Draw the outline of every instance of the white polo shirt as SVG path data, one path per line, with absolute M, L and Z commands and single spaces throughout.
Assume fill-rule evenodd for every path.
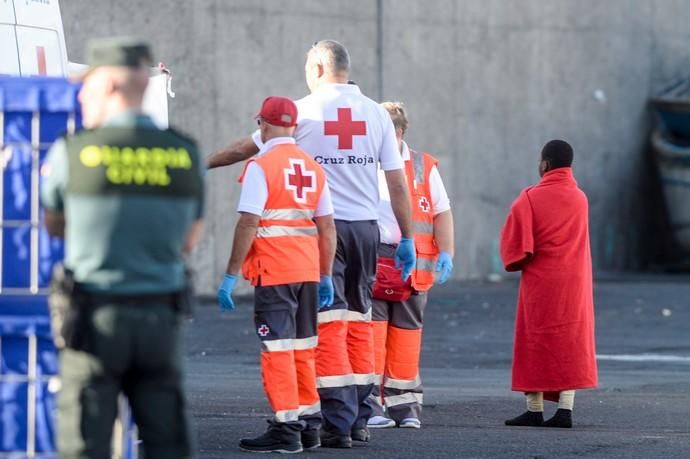
M 241 193 L 238 205 L 238 212 L 245 212 L 261 216 L 263 213 L 268 197 L 268 187 L 263 169 L 256 162 L 252 162 L 247 166 L 242 183 Z M 333 208 L 328 183 L 324 183 L 324 188 L 321 194 L 314 216 L 317 217 L 333 214 Z M 270 140 L 262 145 L 257 157 L 267 153 L 274 147 L 281 144 L 295 144 L 295 139 L 288 137 L 277 137 Z
M 385 171 L 401 169 L 405 166 L 398 151 L 393 124 L 387 111 L 377 103 L 362 94 L 358 86 L 349 84 L 324 84 L 313 93 L 297 101 L 298 123 L 295 133 L 296 143 L 314 158 L 325 170 L 332 197 L 335 218 L 349 221 L 378 220 L 379 188 L 378 166 Z M 255 133 L 253 137 L 256 144 L 261 148 L 260 136 Z
M 380 202 L 379 203 L 379 219 L 378 223 L 380 231 L 381 242 L 388 244 L 398 244 L 401 238 L 401 232 L 392 209 L 389 192 L 385 180 L 380 180 L 379 185 Z M 446 211 L 450 209 L 450 201 L 439 172 L 435 166 L 431 169 L 429 178 L 432 203 L 432 211 L 434 216 Z M 410 153 L 408 145 L 403 141 L 401 158 L 405 161 L 410 160 Z M 380 178 L 384 175 L 384 171 L 379 171 Z

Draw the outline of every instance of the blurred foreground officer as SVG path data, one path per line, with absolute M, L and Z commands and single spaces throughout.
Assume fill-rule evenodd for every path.
M 405 428 L 421 428 L 422 388 L 419 372 L 419 359 L 421 349 L 423 314 L 434 279 L 434 272 L 438 272 L 438 283 L 443 284 L 448 280 L 453 268 L 454 241 L 453 220 L 449 199 L 437 168 L 438 161 L 429 154 L 411 150 L 403 139 L 408 127 L 407 115 L 402 102 L 386 102 L 381 105 L 388 111 L 392 119 L 400 152 L 405 164 L 406 177 L 411 196 L 417 256 L 415 269 L 408 282 L 402 282 L 399 270 L 395 268 L 393 259 L 401 234 L 393 213 L 387 188 L 380 185 L 379 224 L 381 239 L 377 276 L 373 294 L 373 310 L 375 369 L 378 380 L 371 398 L 373 415 L 368 422 L 369 428 L 384 428 L 398 426 Z
M 325 175 L 321 167 L 295 144 L 293 136 L 297 118 L 297 108 L 289 98 L 269 97 L 263 103 L 258 119 L 263 146 L 257 157 L 248 163 L 242 181 L 242 190 L 238 207 L 239 218 L 226 274 L 219 288 L 218 299 L 223 310 L 235 309 L 231 295 L 240 271 L 255 287 L 255 326 L 262 346 L 261 361 L 263 385 L 275 416 L 269 423 L 268 432 L 256 438 L 240 440 L 240 449 L 255 452 L 294 453 L 318 447 L 321 410 L 316 384 L 315 351 L 317 344 L 317 314 L 319 307 L 329 307 L 333 301 L 332 267 L 336 243 L 333 209 Z
M 49 152 L 42 191 L 46 227 L 52 235 L 66 235 L 65 274 L 53 280 L 59 294 L 51 295 L 51 315 L 63 317 L 58 325 L 62 387 L 58 397 L 58 447 L 61 458 L 109 458 L 113 424 L 116 418 L 118 393 L 123 392 L 130 402 L 147 458 L 184 458 L 192 456 L 182 386 L 181 346 L 179 310 L 186 307 L 183 253 L 191 251 L 200 235 L 203 192 L 202 177 L 196 143 L 172 130 L 159 130 L 150 118 L 140 112 L 152 60 L 148 45 L 131 39 L 102 39 L 89 44 L 89 67 L 79 94 L 85 130 L 57 142 Z
M 512 390 L 527 393 L 527 412 L 504 423 L 513 426 L 572 427 L 572 413 L 575 389 L 595 388 L 597 384 L 597 372 L 595 354 L 594 322 L 591 256 L 588 225 L 588 199 L 578 187 L 572 171 L 573 150 L 569 144 L 561 140 L 552 140 L 545 145 L 542 151 L 539 172 L 542 178 L 538 184 L 525 189 L 513 203 L 501 234 L 501 255 L 507 271 L 522 271 L 516 317 L 512 383 Z M 550 420 L 543 421 L 543 399 L 558 401 L 558 410 Z
M 367 422 L 372 413 L 368 402 L 375 382 L 371 296 L 375 277 L 379 236 L 378 223 L 379 182 L 378 173 L 379 165 L 384 172 L 394 214 L 403 235 L 394 256 L 395 262 L 402 267 L 402 276 L 407 280 L 415 265 L 415 253 L 409 193 L 405 179 L 403 162 L 397 148 L 394 129 L 389 115 L 380 105 L 362 94 L 358 86 L 349 83 L 350 57 L 344 45 L 332 40 L 323 40 L 314 44 L 307 54 L 305 77 L 311 94 L 296 102 L 299 114 L 295 137 L 297 144 L 324 168 L 332 195 L 337 235 L 337 247 L 333 270 L 335 300 L 332 306 L 318 313 L 319 341 L 316 360 L 317 382 L 322 405 L 323 423 L 321 442 L 323 447 L 350 448 L 353 441 L 369 442 Z M 217 167 L 235 163 L 254 155 L 262 142 L 256 132 L 253 139 L 243 139 L 209 158 L 209 167 Z

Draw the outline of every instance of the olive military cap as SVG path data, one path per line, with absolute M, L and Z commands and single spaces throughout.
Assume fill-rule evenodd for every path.
M 77 78 L 82 79 L 91 71 L 96 68 L 106 66 L 118 66 L 134 68 L 152 67 L 153 61 L 152 53 L 148 43 L 138 39 L 127 37 L 109 37 L 91 40 L 87 46 L 87 58 L 88 70 Z

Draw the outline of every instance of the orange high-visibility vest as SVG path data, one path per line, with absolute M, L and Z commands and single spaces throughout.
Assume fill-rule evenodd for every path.
M 309 156 L 294 144 L 280 144 L 253 161 L 264 171 L 268 190 L 268 198 L 257 229 L 256 237 L 242 267 L 244 277 L 254 285 L 266 286 L 302 282 L 318 282 L 320 277 L 318 239 L 318 232 L 313 219 L 326 179 L 322 168 Z
M 427 291 L 433 286 L 435 267 L 439 252 L 434 239 L 434 217 L 432 205 L 431 187 L 429 178 L 432 168 L 439 163 L 434 157 L 427 153 L 419 153 L 410 149 L 410 158 L 405 163 L 407 180 L 411 196 L 416 249 L 417 255 L 416 267 L 411 276 L 411 283 L 413 288 L 418 291 Z

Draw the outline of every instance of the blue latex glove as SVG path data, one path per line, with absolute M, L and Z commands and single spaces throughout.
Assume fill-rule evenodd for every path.
M 446 252 L 440 252 L 437 262 L 435 270 L 437 273 L 441 273 L 437 276 L 438 284 L 443 284 L 447 281 L 451 274 L 454 266 L 453 265 L 452 257 Z
M 232 311 L 235 309 L 235 305 L 233 301 L 231 296 L 233 289 L 234 289 L 238 279 L 238 276 L 234 275 L 226 274 L 225 275 L 218 289 L 217 297 L 221 312 L 222 311 Z
M 320 279 L 318 292 L 319 294 L 319 310 L 332 305 L 334 301 L 334 288 L 333 284 L 332 277 L 327 275 L 321 275 Z
M 397 269 L 402 269 L 402 280 L 406 282 L 415 267 L 416 261 L 416 253 L 414 240 L 409 238 L 402 238 L 395 252 L 395 265 Z

